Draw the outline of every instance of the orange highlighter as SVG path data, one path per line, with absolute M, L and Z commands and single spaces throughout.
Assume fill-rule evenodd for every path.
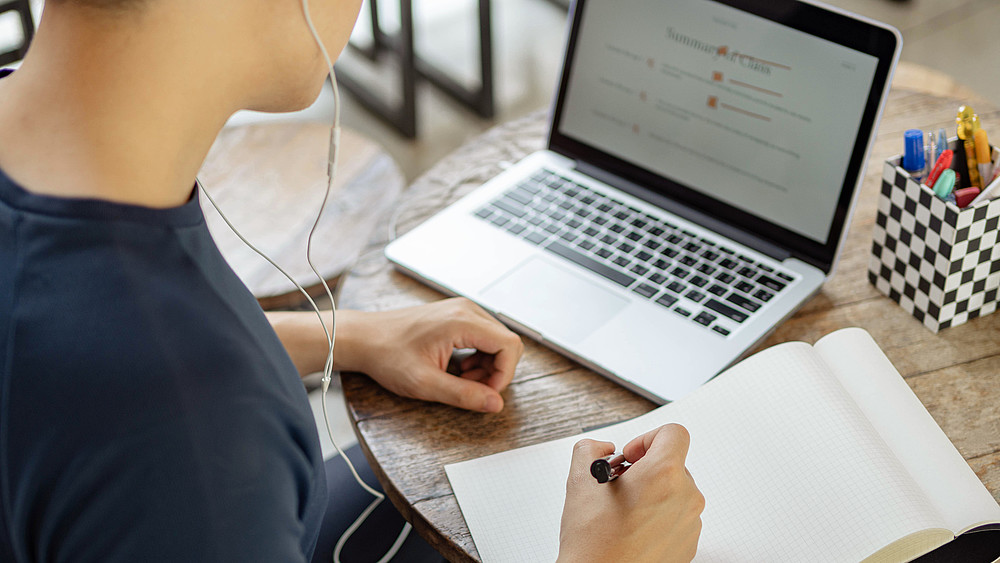
M 975 150 L 974 139 L 975 130 L 979 129 L 978 117 L 970 106 L 964 105 L 959 108 L 956 119 L 957 129 L 957 136 L 963 142 L 967 160 L 969 180 L 970 186 L 982 187 L 982 182 L 979 174 Z
M 993 175 L 992 152 L 986 131 L 982 128 L 974 130 L 974 141 L 976 152 L 976 157 L 978 164 L 978 170 L 980 177 L 981 185 L 981 189 L 985 189 Z

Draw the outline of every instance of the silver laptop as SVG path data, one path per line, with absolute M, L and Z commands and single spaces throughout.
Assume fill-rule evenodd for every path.
M 398 268 L 443 291 L 471 298 L 510 326 L 656 402 L 681 398 L 735 361 L 816 293 L 832 272 L 861 183 L 869 151 L 902 42 L 894 28 L 823 5 L 789 0 L 577 0 L 572 9 L 563 69 L 551 116 L 548 149 L 534 153 L 388 246 L 385 254 Z

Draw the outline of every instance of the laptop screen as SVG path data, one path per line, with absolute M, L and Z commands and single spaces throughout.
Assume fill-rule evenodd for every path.
M 724 220 L 812 255 L 810 262 L 831 262 L 847 213 L 895 47 L 892 32 L 796 1 L 630 0 L 578 2 L 578 6 L 550 143 L 600 166 Z

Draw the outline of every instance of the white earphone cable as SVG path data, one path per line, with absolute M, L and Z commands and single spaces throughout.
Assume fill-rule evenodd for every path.
M 305 297 L 318 316 L 328 343 L 328 352 L 323 371 L 322 384 L 322 412 L 329 438 L 340 457 L 346 462 L 351 473 L 360 486 L 375 498 L 341 536 L 334 549 L 333 557 L 334 563 L 340 563 L 340 555 L 346 542 L 365 520 L 385 498 L 383 494 L 371 487 L 362 480 L 352 463 L 335 441 L 327 410 L 327 393 L 332 379 L 334 346 L 336 337 L 336 306 L 333 294 L 327 282 L 311 260 L 312 242 L 330 195 L 337 168 L 340 137 L 340 94 L 331 58 L 312 21 L 307 0 L 301 0 L 306 23 L 321 52 L 328 70 L 334 97 L 334 121 L 331 130 L 327 172 L 328 182 L 320 209 L 307 237 L 306 257 L 309 266 L 320 281 L 331 303 L 331 326 L 328 328 L 320 310 L 308 292 L 284 270 L 247 240 L 226 217 L 208 192 L 196 178 L 196 183 L 232 231 L 253 251 L 266 260 L 288 279 Z M 394 543 L 378 563 L 385 563 L 392 559 L 405 541 L 412 527 L 406 522 Z

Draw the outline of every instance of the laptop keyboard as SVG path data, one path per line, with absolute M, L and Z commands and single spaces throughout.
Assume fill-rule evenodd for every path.
M 783 290 L 795 277 L 726 246 L 592 190 L 544 168 L 476 211 L 475 216 L 606 278 L 663 307 L 721 336 L 728 336 Z

